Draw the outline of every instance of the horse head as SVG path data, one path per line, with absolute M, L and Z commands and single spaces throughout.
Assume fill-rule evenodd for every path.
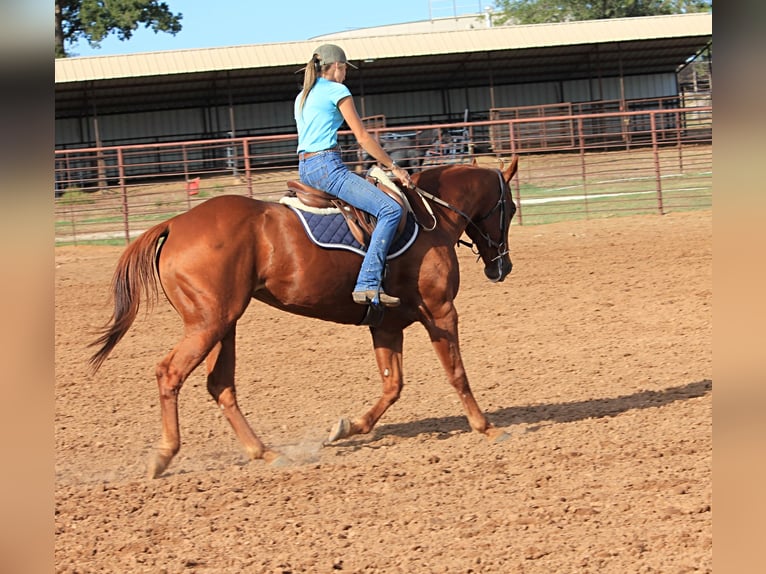
M 509 255 L 508 236 L 512 219 L 516 211 L 510 188 L 510 182 L 518 168 L 518 157 L 515 157 L 505 170 L 483 170 L 481 177 L 476 177 L 474 194 L 477 198 L 477 210 L 468 222 L 465 232 L 473 242 L 473 246 L 485 264 L 484 273 L 491 282 L 502 282 L 512 269 L 512 262 Z
M 429 201 L 445 207 L 461 218 L 462 224 L 457 230 L 460 235 L 464 231 L 474 243 L 468 243 L 455 236 L 455 241 L 469 246 L 485 263 L 484 273 L 491 282 L 503 281 L 513 268 L 508 249 L 508 235 L 512 219 L 516 211 L 509 184 L 517 169 L 519 158 L 515 157 L 505 170 L 462 165 L 450 165 L 429 169 L 412 175 L 416 192 L 427 207 Z M 434 215 L 434 226 L 437 220 Z

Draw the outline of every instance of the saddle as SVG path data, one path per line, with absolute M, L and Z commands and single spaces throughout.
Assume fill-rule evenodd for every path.
M 287 182 L 287 190 L 285 197 L 296 198 L 308 208 L 319 209 L 337 209 L 343 216 L 351 233 L 360 245 L 369 245 L 370 238 L 377 222 L 374 216 L 328 193 L 298 181 L 293 180 Z M 402 206 L 402 213 L 396 231 L 395 237 L 400 235 L 406 229 L 407 215 L 412 209 L 406 197 L 403 193 L 379 167 L 375 166 L 368 171 L 366 179 L 384 192 Z

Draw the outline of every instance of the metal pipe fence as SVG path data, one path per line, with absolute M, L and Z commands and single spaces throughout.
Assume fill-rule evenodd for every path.
M 565 220 L 710 208 L 712 204 L 712 107 L 684 108 L 539 117 L 400 127 L 370 126 L 370 130 L 400 165 L 412 171 L 449 163 L 472 163 L 498 168 L 514 155 L 520 156 L 518 177 L 513 180 L 513 194 L 519 209 L 515 224 L 536 224 Z M 219 194 L 237 194 L 264 200 L 276 200 L 285 193 L 287 180 L 297 179 L 296 134 L 60 150 L 55 151 L 55 243 L 127 242 L 157 222 L 191 209 L 202 201 Z M 345 163 L 362 175 L 373 163 L 356 145 L 351 132 L 338 134 Z

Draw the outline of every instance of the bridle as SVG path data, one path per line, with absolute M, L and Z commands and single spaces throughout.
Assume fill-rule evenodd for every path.
M 429 228 L 423 228 L 427 231 L 432 231 L 436 226 L 436 218 L 427 200 L 430 200 L 460 215 L 467 221 L 467 225 L 472 226 L 487 243 L 489 247 L 497 249 L 497 256 L 491 260 L 498 262 L 498 275 L 501 276 L 502 258 L 509 253 L 506 242 L 508 227 L 505 216 L 510 192 L 506 193 L 507 186 L 499 169 L 495 169 L 499 179 L 500 187 L 500 192 L 498 201 L 486 214 L 475 220 L 458 208 L 426 191 L 416 187 L 415 191 L 422 198 L 427 210 L 433 219 L 433 225 Z M 477 225 L 487 219 L 499 208 L 500 214 L 500 243 L 496 242 Z M 480 255 L 473 243 L 458 239 L 458 245 L 468 246 L 479 259 Z

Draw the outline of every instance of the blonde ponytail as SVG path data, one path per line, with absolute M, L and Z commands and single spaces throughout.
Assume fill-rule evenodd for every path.
M 310 92 L 314 85 L 321 70 L 320 60 L 318 54 L 314 54 L 304 70 L 304 79 L 302 93 L 299 108 L 302 111 L 305 102 Z

